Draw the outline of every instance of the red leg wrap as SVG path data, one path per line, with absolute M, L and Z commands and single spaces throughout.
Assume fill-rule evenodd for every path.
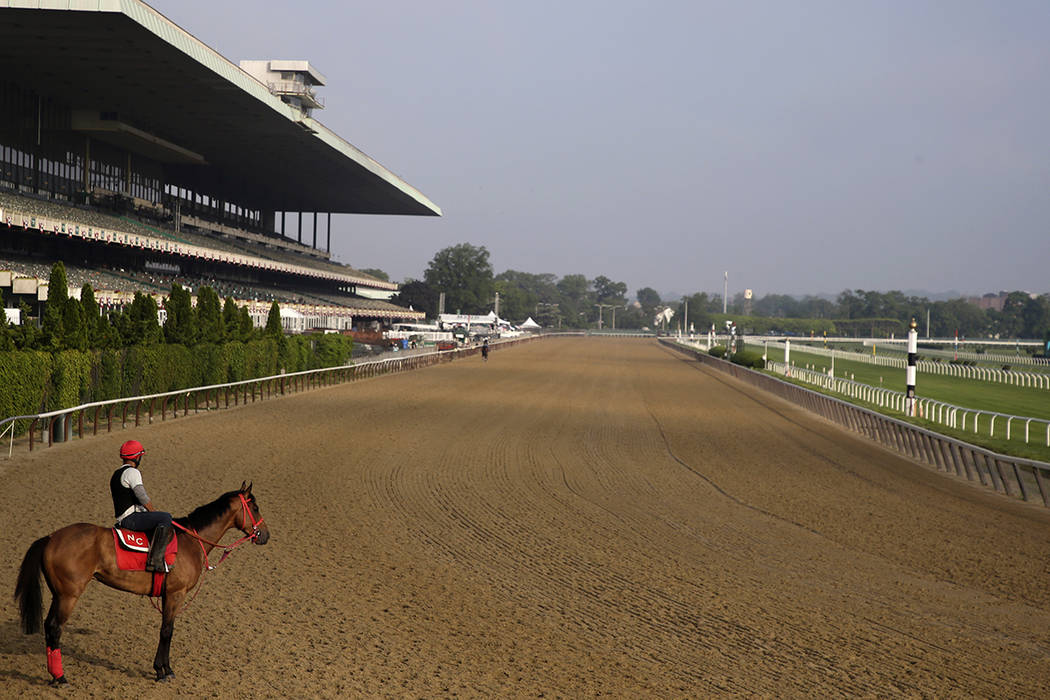
M 60 678 L 65 674 L 63 672 L 61 652 L 60 648 L 52 649 L 47 647 L 47 668 L 49 672 L 55 679 Z

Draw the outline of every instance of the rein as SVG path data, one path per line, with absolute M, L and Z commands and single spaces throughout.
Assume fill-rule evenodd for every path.
M 264 522 L 264 518 L 256 520 L 252 514 L 246 498 L 243 493 L 238 493 L 242 506 L 242 530 L 247 530 L 247 524 L 250 520 L 252 527 L 252 532 L 227 545 L 214 542 L 200 536 L 198 532 L 173 521 L 173 525 L 181 530 L 197 541 L 202 550 L 204 557 L 204 567 L 201 573 L 200 581 L 192 597 L 181 606 L 179 612 L 185 610 L 193 602 L 203 586 L 205 572 L 213 570 L 225 561 L 225 560 L 234 549 L 248 541 L 253 541 L 258 537 L 260 525 Z M 211 565 L 205 544 L 224 549 L 220 559 L 215 565 Z M 154 608 L 161 611 L 159 606 L 151 597 L 150 601 Z

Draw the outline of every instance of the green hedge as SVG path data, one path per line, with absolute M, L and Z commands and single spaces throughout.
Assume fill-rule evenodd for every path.
M 16 350 L 0 352 L 0 418 L 50 411 L 91 402 L 174 391 L 193 387 L 276 375 L 282 370 L 290 372 L 342 365 L 351 357 L 352 339 L 339 335 L 294 336 L 221 344 L 201 344 L 192 348 L 175 344 L 139 345 L 117 350 L 65 351 L 54 353 Z
M 9 417 L 37 413 L 47 410 L 46 400 L 50 392 L 54 363 L 53 356 L 49 353 L 38 351 L 8 351 L 0 353 L 0 386 L 4 389 L 0 393 L 0 417 Z
M 52 357 L 53 362 L 50 384 L 46 401 L 46 410 L 54 410 L 89 402 L 92 395 L 91 387 L 93 356 L 90 352 L 68 350 L 56 353 Z

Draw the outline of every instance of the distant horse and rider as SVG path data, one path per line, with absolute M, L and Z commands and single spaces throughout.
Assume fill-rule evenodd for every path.
M 233 547 L 249 541 L 259 545 L 267 544 L 270 534 L 261 515 L 250 483 L 244 482 L 239 489 L 228 492 L 181 518 L 172 519 L 170 515 L 156 510 L 145 491 L 138 468 L 145 450 L 136 440 L 122 444 L 120 455 L 125 464 L 110 478 L 118 528 L 108 528 L 86 523 L 71 524 L 33 542 L 25 555 L 18 574 L 14 597 L 19 603 L 22 631 L 34 635 L 41 630 L 43 598 L 40 582 L 41 573 L 53 597 L 43 626 L 48 668 L 54 686 L 66 683 L 60 644 L 62 628 L 92 578 L 118 590 L 161 598 L 162 625 L 153 666 L 157 682 L 174 678 L 169 655 L 175 615 L 209 563 L 209 554 L 218 545 L 228 554 Z M 246 535 L 231 545 L 220 545 L 219 540 L 232 528 Z M 142 550 L 134 570 L 126 567 L 135 554 L 121 548 Z M 143 531 L 155 531 L 148 545 Z M 178 530 L 170 543 L 172 526 Z

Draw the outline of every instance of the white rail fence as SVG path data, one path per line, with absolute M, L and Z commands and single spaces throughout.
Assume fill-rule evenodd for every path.
M 980 366 L 971 366 L 924 360 L 919 360 L 916 366 L 917 372 L 1008 384 L 1021 387 L 1050 390 L 1050 373 L 1009 370 Z M 874 355 L 803 345 L 793 345 L 792 351 L 844 360 L 903 369 L 906 365 L 906 358 Z M 768 342 L 768 346 L 783 350 L 786 345 L 778 342 Z M 758 344 L 752 341 L 752 346 Z

